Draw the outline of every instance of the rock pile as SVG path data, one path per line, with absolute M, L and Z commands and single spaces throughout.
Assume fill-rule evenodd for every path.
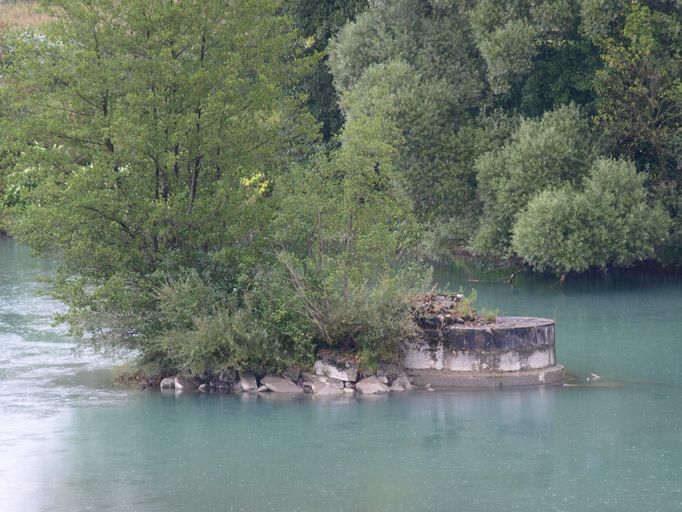
M 191 390 L 229 392 L 272 392 L 292 395 L 306 393 L 318 396 L 327 396 L 361 394 L 380 394 L 411 390 L 413 387 L 407 375 L 398 365 L 382 364 L 375 370 L 368 372 L 360 370 L 355 357 L 328 352 L 320 354 L 320 358 L 314 363 L 313 372 L 303 371 L 299 368 L 288 368 L 282 376 L 266 375 L 259 378 L 251 371 L 239 372 L 232 370 L 206 376 L 187 377 L 179 375 L 162 379 L 159 386 L 163 390 L 171 390 L 186 391 Z

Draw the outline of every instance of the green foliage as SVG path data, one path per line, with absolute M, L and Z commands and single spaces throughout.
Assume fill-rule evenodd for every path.
M 642 169 L 650 169 L 658 181 L 672 178 L 677 179 L 682 149 L 682 20 L 678 13 L 667 14 L 653 10 L 637 2 L 633 2 L 624 24 L 621 38 L 607 40 L 603 55 L 604 67 L 597 73 L 595 86 L 599 97 L 599 109 L 597 120 L 606 135 L 611 138 L 618 152 L 637 162 Z
M 415 333 L 415 327 L 410 313 L 412 304 L 411 298 L 418 292 L 429 286 L 431 281 L 430 273 L 419 267 L 409 267 L 399 272 L 383 274 L 371 281 L 346 280 L 347 274 L 329 266 L 322 270 L 312 270 L 299 266 L 294 268 L 295 262 L 287 255 L 283 255 L 283 261 L 289 272 L 299 300 L 303 305 L 305 316 L 314 329 L 314 334 L 323 347 L 331 347 L 358 353 L 362 362 L 371 365 L 381 361 L 398 361 L 400 342 Z
M 330 64 L 336 87 L 342 94 L 353 88 L 370 66 L 394 60 L 399 60 L 411 65 L 424 80 L 441 81 L 448 85 L 447 100 L 468 109 L 479 101 L 485 85 L 478 55 L 465 17 L 457 2 L 424 2 L 416 0 L 400 0 L 395 2 L 376 2 L 340 31 L 330 44 Z
M 564 188 L 545 190 L 531 200 L 526 209 L 521 213 L 515 226 L 512 244 L 516 253 L 535 268 L 564 274 L 573 271 L 584 271 L 590 268 L 611 266 L 626 267 L 637 261 L 654 256 L 656 247 L 664 241 L 669 225 L 669 218 L 660 207 L 653 207 L 648 204 L 643 175 L 638 174 L 632 163 L 603 159 L 595 162 L 581 189 Z
M 474 321 L 479 316 L 473 304 L 477 298 L 477 291 L 473 288 L 469 295 L 465 296 L 463 288 L 460 288 L 459 293 L 462 297 L 461 299 L 454 303 L 451 313 L 453 317 L 460 318 L 465 321 Z
M 312 54 L 325 51 L 328 42 L 346 22 L 353 19 L 367 7 L 367 0 L 345 0 L 330 2 L 314 0 L 286 0 L 283 5 L 286 13 L 291 17 L 295 25 L 305 38 L 307 53 Z M 326 58 L 323 58 L 309 75 L 304 78 L 302 86 L 307 95 L 307 104 L 315 118 L 322 123 L 322 132 L 325 142 L 340 131 L 343 121 L 341 113 L 338 107 L 338 97 L 332 82 L 332 76 L 329 70 Z
M 396 164 L 405 177 L 405 183 L 416 214 L 421 221 L 436 225 L 468 216 L 470 211 L 476 209 L 475 174 L 470 163 L 475 156 L 477 130 L 471 124 L 474 118 L 473 113 L 482 102 L 485 89 L 484 72 L 462 7 L 456 2 L 424 2 L 413 0 L 401 0 L 397 2 L 377 2 L 341 30 L 330 46 L 330 63 L 336 85 L 341 94 L 341 105 L 348 119 L 358 115 L 380 116 L 401 129 L 401 144 L 394 144 L 398 152 Z M 449 238 L 449 231 L 435 229 L 444 235 L 438 239 Z M 469 233 L 468 222 L 461 231 Z
M 401 138 L 396 126 L 377 116 L 363 116 L 358 113 L 349 117 L 341 137 L 341 146 L 329 153 L 322 153 L 294 170 L 287 188 L 279 187 L 276 192 L 280 207 L 275 223 L 278 243 L 281 249 L 279 260 L 288 273 L 290 282 L 310 324 L 314 329 L 316 340 L 323 345 L 358 351 L 366 361 L 396 357 L 399 341 L 412 332 L 408 301 L 410 294 L 423 287 L 429 276 L 422 271 L 397 270 L 393 264 L 403 250 L 413 242 L 415 227 L 402 179 L 394 164 L 397 155 L 393 143 Z
M 488 79 L 494 93 L 503 93 L 508 91 L 510 86 L 509 82 L 515 75 L 526 73 L 532 69 L 533 60 L 538 51 L 533 41 L 538 37 L 537 29 L 524 20 L 510 20 L 504 25 L 492 31 L 480 45 L 481 54 L 485 58 L 488 69 Z
M 591 132 L 586 119 L 577 107 L 570 105 L 545 114 L 540 120 L 524 120 L 505 145 L 482 156 L 475 162 L 478 175 L 478 188 L 484 207 L 484 212 L 479 230 L 472 244 L 472 249 L 479 254 L 499 256 L 510 256 L 511 232 L 518 214 L 537 193 L 549 188 L 557 188 L 564 184 L 578 184 L 586 173 L 594 157 Z
M 257 277 L 239 303 L 210 300 L 203 309 L 201 303 L 213 293 L 209 285 L 196 281 L 196 276 L 166 284 L 161 290 L 161 308 L 165 320 L 174 324 L 172 328 L 164 331 L 152 341 L 145 353 L 146 362 L 157 357 L 157 365 L 175 368 L 188 373 L 199 374 L 229 369 L 251 370 L 261 373 L 283 371 L 287 366 L 298 365 L 305 367 L 311 365 L 315 349 L 311 328 L 303 314 L 300 304 L 290 290 L 288 281 L 283 274 L 270 271 Z M 182 311 L 186 304 L 191 314 Z M 182 323 L 189 320 L 189 324 Z
M 609 40 L 616 37 L 623 24 L 625 16 L 627 12 L 628 0 L 580 0 L 580 30 L 584 34 L 594 43 L 601 46 L 608 43 Z
M 23 209 L 12 232 L 40 253 L 61 256 L 64 267 L 56 290 L 71 306 L 66 316 L 75 333 L 90 333 L 93 346 L 121 346 L 147 351 L 159 333 L 186 329 L 198 319 L 214 314 L 230 293 L 241 294 L 256 261 L 264 258 L 262 233 L 271 211 L 265 188 L 251 186 L 254 176 L 261 183 L 270 181 L 292 161 L 305 153 L 315 131 L 300 96 L 291 93 L 314 62 L 302 57 L 303 44 L 287 18 L 278 13 L 276 1 L 150 3 L 142 0 L 119 3 L 67 0 L 53 3 L 56 20 L 41 37 L 18 36 L 13 43 L 13 60 L 2 77 L 14 86 L 4 93 L 19 116 L 3 120 L 3 146 L 12 151 L 15 171 L 9 176 L 4 200 Z M 164 283 L 168 279 L 187 296 L 168 312 Z M 219 298 L 199 296 L 198 282 L 215 284 Z
M 625 266 L 648 257 L 680 262 L 682 251 L 680 156 L 681 52 L 679 6 L 673 3 L 612 0 L 421 0 L 316 2 L 309 0 L 184 1 L 180 2 L 62 0 L 46 3 L 56 20 L 35 31 L 3 32 L 0 42 L 0 231 L 7 228 L 39 253 L 60 258 L 62 266 L 54 291 L 71 307 L 61 318 L 92 347 L 136 349 L 147 367 L 174 368 L 193 373 L 232 368 L 278 371 L 291 364 L 308 365 L 319 347 L 357 351 L 366 363 L 397 357 L 397 342 L 413 331 L 408 301 L 430 281 L 429 272 L 406 259 L 417 254 L 447 256 L 466 246 L 479 255 L 522 259 L 538 269 L 562 273 L 612 265 Z M 474 309 L 468 298 L 460 303 L 463 315 Z M 606 154 L 628 157 L 627 161 L 603 159 Z
M 573 0 L 531 2 L 523 0 L 507 2 L 498 2 L 491 0 L 481 0 L 474 3 L 468 14 L 479 49 L 486 63 L 488 80 L 493 93 L 501 103 L 516 109 L 527 115 L 539 115 L 548 110 L 570 102 L 585 104 L 592 101 L 591 89 L 594 71 L 598 63 L 593 46 L 578 32 L 578 4 Z

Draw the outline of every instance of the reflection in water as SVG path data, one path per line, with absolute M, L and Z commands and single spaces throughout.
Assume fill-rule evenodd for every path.
M 592 371 L 623 382 L 619 387 L 592 386 L 483 392 L 413 393 L 362 399 L 319 400 L 308 396 L 286 399 L 276 396 L 175 394 L 111 388 L 110 364 L 87 354 L 75 356 L 65 332 L 49 328 L 49 315 L 62 305 L 38 296 L 37 278 L 51 269 L 8 242 L 0 242 L 0 499 L 0 511 L 36 511 L 110 510 L 115 511 L 243 510 L 252 511 L 374 510 L 395 512 L 416 510 L 519 511 L 539 510 L 580 511 L 682 511 L 682 395 L 679 364 L 682 355 L 676 317 L 682 304 L 678 281 L 575 282 L 557 290 L 541 279 L 512 288 L 500 283 L 476 283 L 481 302 L 510 314 L 535 314 L 558 317 L 559 359 L 582 378 Z M 439 276 L 458 287 L 463 274 L 441 271 Z

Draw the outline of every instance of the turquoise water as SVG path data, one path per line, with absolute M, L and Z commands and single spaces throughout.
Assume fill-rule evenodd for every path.
M 517 391 L 417 393 L 360 399 L 322 400 L 309 397 L 293 399 L 259 396 L 177 395 L 111 388 L 111 362 L 87 353 L 74 354 L 65 331 L 50 327 L 50 315 L 64 306 L 40 295 L 39 277 L 50 272 L 50 265 L 32 258 L 12 242 L 0 240 L 0 511 L 205 511 L 351 511 L 362 510 L 389 511 L 682 511 L 682 330 L 679 325 L 682 308 L 682 282 L 663 277 L 575 280 L 560 288 L 543 279 L 519 281 L 514 288 L 466 269 L 440 268 L 436 276 L 443 282 L 477 288 L 480 303 L 506 314 L 532 314 L 557 317 L 558 358 L 581 381 L 593 371 L 607 384 Z M 481 279 L 473 285 L 466 278 Z

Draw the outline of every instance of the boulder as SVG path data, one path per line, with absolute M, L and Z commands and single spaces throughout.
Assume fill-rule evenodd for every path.
M 179 375 L 174 377 L 174 388 L 177 390 L 193 390 L 197 388 L 195 382 L 188 378 Z
M 245 371 L 240 373 L 238 384 L 237 386 L 243 391 L 247 391 L 245 392 L 256 390 L 258 386 L 255 375 L 250 371 Z
M 289 379 L 270 375 L 267 375 L 261 379 L 261 384 L 271 391 L 278 393 L 301 393 L 303 392 L 302 388 L 297 385 Z
M 352 358 L 330 353 L 322 355 L 314 364 L 314 370 L 317 375 L 324 376 L 337 380 L 354 382 L 358 380 L 358 369 L 357 364 Z
M 395 380 L 402 371 L 402 368 L 395 364 L 383 362 L 378 364 L 376 371 L 376 375 L 380 380 L 386 384 L 391 383 Z
M 265 392 L 269 391 L 267 387 L 268 386 L 263 385 L 259 385 L 261 386 L 258 386 L 257 391 L 259 393 Z
M 307 372 L 302 372 L 300 378 L 302 387 L 305 393 L 313 393 L 322 388 L 326 384 L 328 380 L 326 377 Z
M 299 379 L 301 375 L 302 371 L 300 367 L 293 366 L 285 369 L 284 374 L 284 376 L 291 380 L 292 382 L 297 383 L 299 382 Z
M 207 392 L 208 390 L 208 386 L 206 383 L 202 383 L 202 384 L 198 386 L 198 391 L 203 392 Z
M 387 386 L 374 376 L 371 376 L 360 381 L 356 383 L 356 389 L 359 393 L 366 394 L 381 394 L 388 393 L 390 390 L 388 386 Z
M 162 379 L 160 383 L 160 389 L 174 389 L 175 385 L 175 378 L 173 377 L 167 377 L 163 379 Z
M 316 389 L 315 394 L 317 396 L 331 396 L 344 394 L 345 389 L 340 381 L 334 382 L 330 380 L 329 382 L 323 384 Z
M 346 383 L 342 381 L 306 372 L 303 372 L 301 376 L 302 385 L 304 392 L 319 395 L 337 395 L 343 393 L 345 385 L 351 383 Z
M 391 391 L 402 391 L 411 390 L 413 387 L 409 379 L 409 378 L 405 372 L 401 372 L 395 379 L 391 385 L 390 388 Z

